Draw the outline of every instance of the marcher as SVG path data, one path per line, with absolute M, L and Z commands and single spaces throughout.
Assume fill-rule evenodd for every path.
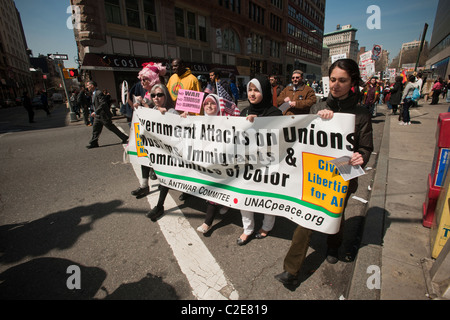
M 139 105 L 145 107 L 149 108 L 153 101 L 151 91 L 153 87 L 161 83 L 161 81 L 166 73 L 166 68 L 160 63 L 155 63 L 152 62 L 144 64 L 143 69 L 139 72 L 138 77 L 140 79 L 142 87 L 146 92 L 143 99 L 141 96 L 133 97 L 134 101 L 133 108 L 137 108 Z M 134 196 L 138 199 L 142 198 L 149 194 L 150 190 L 149 185 L 149 177 L 152 181 L 158 179 L 152 167 L 148 166 L 141 165 L 141 178 L 140 183 L 140 187 L 130 192 Z
M 230 85 L 229 83 L 230 89 L 231 93 L 232 91 L 232 96 L 236 105 L 238 104 L 239 96 L 239 92 L 236 83 L 236 76 L 232 73 L 230 73 L 229 75 L 230 81 Z
M 348 164 L 355 166 L 358 165 L 364 167 L 367 163 L 373 150 L 373 137 L 371 119 L 371 115 L 366 108 L 358 104 L 359 96 L 358 84 L 361 80 L 358 64 L 354 61 L 350 59 L 340 59 L 333 63 L 329 69 L 330 85 L 330 93 L 326 101 L 318 103 L 311 108 L 311 112 L 316 114 L 323 119 L 331 119 L 336 112 L 355 114 L 355 127 L 354 152 Z M 284 260 L 284 271 L 274 277 L 285 285 L 296 285 L 298 282 L 298 276 L 306 256 L 312 231 L 313 230 L 298 225 L 294 232 L 290 248 Z M 343 229 L 345 220 L 344 215 L 346 205 L 351 194 L 355 192 L 358 186 L 358 180 L 355 178 L 350 180 L 348 190 L 344 204 L 344 210 L 342 214 L 340 228 L 337 234 L 328 236 L 327 261 L 332 264 L 338 262 L 338 250 L 341 245 L 343 237 Z M 349 252 L 346 256 L 346 260 L 350 261 L 354 258 Z M 355 93 L 351 90 L 355 87 Z
M 433 94 L 432 95 L 432 103 L 431 101 L 430 105 L 435 105 L 439 103 L 439 96 L 443 87 L 443 81 L 441 77 L 439 77 L 434 84 L 432 90 Z
M 390 99 L 390 103 L 392 107 L 392 112 L 395 116 L 397 113 L 399 103 L 400 105 L 403 90 L 403 86 L 402 82 L 403 78 L 400 76 L 396 76 L 395 78 L 395 82 L 393 86 L 390 91 L 391 94 Z
M 35 123 L 34 118 L 34 113 L 31 100 L 28 95 L 28 93 L 26 90 L 23 94 L 22 99 L 23 105 L 26 110 L 28 114 L 29 123 Z
M 112 114 L 107 100 L 103 93 L 99 90 L 97 90 L 97 85 L 94 80 L 87 81 L 87 86 L 88 90 L 92 92 L 92 98 L 93 112 L 90 114 L 94 117 L 93 130 L 92 137 L 89 143 L 86 147 L 89 149 L 99 147 L 98 141 L 103 128 L 105 127 L 115 134 L 121 139 L 123 144 L 126 144 L 128 140 L 128 136 L 119 130 L 112 122 Z
M 247 85 L 247 95 L 250 106 L 241 111 L 241 116 L 245 116 L 249 121 L 253 122 L 255 118 L 259 117 L 274 116 L 281 116 L 282 114 L 281 110 L 272 105 L 272 92 L 269 80 L 265 77 L 256 77 L 249 81 Z M 247 244 L 254 231 L 255 223 L 254 216 L 254 212 L 243 210 L 241 210 L 243 228 L 243 232 L 237 241 L 237 244 L 241 246 Z M 272 229 L 275 222 L 275 215 L 264 214 L 263 224 L 255 236 L 256 239 L 264 239 Z
M 286 86 L 277 99 L 278 108 L 284 103 L 289 103 L 289 107 L 282 113 L 285 115 L 308 114 L 311 106 L 317 102 L 317 98 L 313 89 L 305 84 L 303 80 L 303 72 L 299 70 L 294 70 L 292 76 L 292 85 Z
M 210 81 L 207 86 L 205 90 L 206 93 L 211 93 L 218 94 L 217 89 L 217 84 L 218 84 L 227 92 L 230 97 L 233 97 L 233 94 L 231 90 L 230 86 L 226 80 L 222 78 L 222 74 L 220 70 L 218 69 L 212 69 L 209 73 Z
M 363 98 L 362 102 L 365 106 L 370 112 L 373 118 L 377 115 L 376 104 L 379 98 L 380 92 L 380 87 L 378 86 L 376 77 L 372 77 L 369 81 L 365 86 L 363 90 Z
M 210 94 L 206 96 L 202 104 L 205 116 L 239 116 L 240 112 L 237 108 L 237 106 L 235 111 L 230 112 L 220 105 L 220 97 L 215 94 Z M 221 206 L 211 201 L 207 201 L 206 216 L 203 224 L 196 229 L 201 233 L 206 233 L 211 229 L 216 213 L 218 207 L 221 214 L 225 214 L 229 208 Z
M 173 100 L 170 97 L 167 87 L 161 84 L 158 84 L 151 88 L 150 94 L 153 108 L 159 110 L 163 114 L 168 113 L 179 114 L 174 108 L 175 105 Z M 164 203 L 166 198 L 169 191 L 169 187 L 160 184 L 159 189 L 159 196 L 158 201 L 156 206 L 145 215 L 149 218 L 154 222 L 160 217 L 164 214 Z
M 415 89 L 416 89 L 415 80 L 415 76 L 411 74 L 408 78 L 408 82 L 403 90 L 401 102 L 402 108 L 402 121 L 399 122 L 399 125 L 411 125 L 410 118 L 410 114 L 409 110 L 412 105 L 413 105 L 413 101 L 412 97 Z
M 185 62 L 181 59 L 177 58 L 172 61 L 172 68 L 174 73 L 169 79 L 167 86 L 170 94 L 173 101 L 176 101 L 178 96 L 178 90 L 181 89 L 197 91 L 201 91 L 199 82 L 197 78 L 192 74 L 190 69 L 186 67 Z
M 279 79 L 279 77 L 275 75 L 270 75 L 269 78 L 272 88 L 272 94 L 273 106 L 277 107 L 278 106 L 277 99 L 280 94 L 284 89 L 284 86 L 281 85 Z

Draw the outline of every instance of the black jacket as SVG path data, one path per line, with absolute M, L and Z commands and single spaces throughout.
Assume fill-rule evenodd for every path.
M 368 163 L 370 156 L 374 149 L 373 142 L 373 133 L 372 129 L 371 116 L 368 109 L 358 104 L 358 96 L 352 93 L 345 100 L 338 100 L 333 98 L 331 94 L 328 97 L 326 101 L 317 103 L 311 107 L 310 113 L 315 114 L 320 110 L 327 109 L 331 110 L 336 113 L 347 113 L 355 115 L 355 132 L 354 130 L 355 137 L 354 152 L 357 152 L 361 154 L 364 162 L 362 166 L 363 168 Z M 350 180 L 349 191 L 352 193 L 356 191 L 357 187 L 357 178 Z
M 104 95 L 100 90 L 96 90 L 95 92 L 93 104 L 93 110 L 98 117 L 104 119 L 110 119 L 112 118 L 112 114 L 110 109 L 110 105 L 107 96 Z
M 402 93 L 403 89 L 403 86 L 401 82 L 395 82 L 395 83 L 392 89 L 391 87 L 390 93 L 391 91 L 391 96 L 389 102 L 392 105 L 399 105 L 401 102 Z

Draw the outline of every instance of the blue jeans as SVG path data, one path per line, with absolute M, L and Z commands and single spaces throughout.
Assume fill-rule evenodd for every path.
M 405 98 L 403 102 L 403 109 L 402 114 L 403 122 L 406 123 L 410 122 L 410 114 L 409 110 L 411 106 L 413 103 L 412 99 L 408 98 Z

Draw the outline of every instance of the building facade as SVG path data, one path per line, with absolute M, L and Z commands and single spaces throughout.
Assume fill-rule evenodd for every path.
M 207 76 L 212 68 L 220 68 L 225 78 L 231 73 L 235 74 L 238 82 L 245 84 L 254 76 L 274 74 L 285 76 L 296 67 L 307 73 L 311 71 L 320 75 L 320 65 L 325 4 L 324 0 L 293 1 L 289 0 L 205 0 L 194 1 L 178 0 L 103 0 L 96 1 L 71 0 L 74 10 L 78 10 L 78 28 L 74 28 L 81 70 L 90 78 L 96 80 L 103 89 L 108 89 L 113 97 L 117 98 L 120 85 L 124 79 L 131 85 L 137 81 L 137 73 L 142 69 L 142 63 L 151 61 L 165 63 L 169 69 L 172 58 L 182 58 L 194 74 Z
M 438 5 L 431 36 L 430 45 L 430 50 L 426 64 L 426 68 L 432 71 L 433 78 L 441 77 L 445 81 L 450 80 L 450 25 L 448 22 L 448 18 L 450 14 L 450 7 L 447 0 L 440 0 Z
M 357 29 L 352 27 L 351 25 L 347 25 L 343 26 L 337 25 L 336 31 L 331 32 L 324 35 L 323 40 L 324 45 L 329 49 L 329 56 L 327 69 L 331 64 L 331 59 L 333 56 L 345 54 L 347 58 L 352 59 L 358 62 L 358 56 L 359 44 L 357 39 L 356 41 L 356 35 Z
M 31 97 L 33 94 L 33 89 L 27 46 L 20 15 L 13 0 L 3 0 L 0 9 L 0 82 L 1 87 L 0 94 L 0 98 L 3 102 L 12 99 L 22 96 L 24 91 L 28 91 Z

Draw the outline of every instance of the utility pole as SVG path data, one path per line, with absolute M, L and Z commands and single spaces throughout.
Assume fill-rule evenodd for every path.
M 426 34 L 428 26 L 428 25 L 429 24 L 425 23 L 423 32 L 421 41 L 417 58 L 415 66 L 415 70 L 413 71 L 417 71 L 417 69 L 419 62 L 420 55 L 423 48 L 423 46 L 425 39 Z

